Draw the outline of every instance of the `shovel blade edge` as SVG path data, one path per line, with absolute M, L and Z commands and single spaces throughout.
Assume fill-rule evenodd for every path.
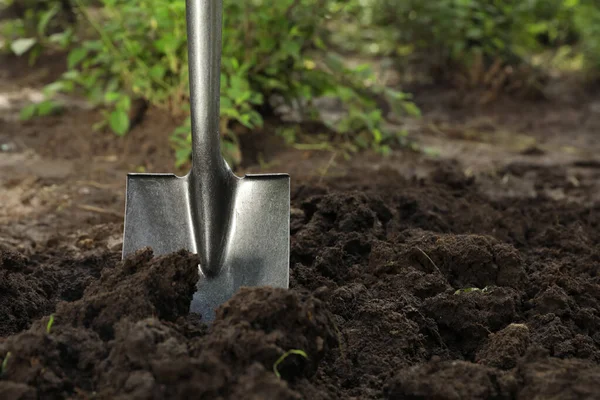
M 144 247 L 152 247 L 155 255 L 163 255 L 184 249 L 193 253 L 197 252 L 191 215 L 187 177 L 179 177 L 173 174 L 128 174 L 126 195 L 123 246 L 123 258 Z
M 218 273 L 212 276 L 204 275 L 199 265 L 200 278 L 189 311 L 201 314 L 204 321 L 213 321 L 216 308 L 233 296 L 241 286 L 265 286 L 283 288 L 289 288 L 290 216 L 290 177 L 286 174 L 269 174 L 265 175 L 248 175 L 235 181 L 227 235 L 223 248 L 223 264 Z M 195 232 L 202 221 L 194 221 L 192 211 L 195 205 L 190 194 L 189 176 L 179 177 L 173 174 L 128 174 L 123 249 L 123 257 L 145 247 L 152 247 L 155 255 L 163 255 L 184 249 L 198 254 Z
M 290 177 L 286 174 L 270 174 L 268 175 L 248 175 L 236 181 L 228 237 L 224 250 L 224 264 L 219 273 L 214 276 L 202 276 L 198 283 L 196 292 L 191 305 L 191 311 L 202 314 L 204 320 L 214 320 L 215 309 L 234 295 L 240 287 L 249 287 L 264 286 L 280 288 L 289 288 L 290 216 Z

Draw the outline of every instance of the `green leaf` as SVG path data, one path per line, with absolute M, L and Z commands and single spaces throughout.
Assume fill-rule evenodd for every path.
M 105 50 L 105 46 L 103 42 L 100 40 L 87 40 L 82 43 L 83 47 L 90 51 L 94 51 L 101 52 Z
M 164 77 L 166 72 L 166 68 L 163 65 L 157 64 L 150 69 L 150 76 L 154 79 L 158 80 L 162 80 Z
M 421 116 L 421 112 L 417 105 L 411 102 L 405 102 L 404 104 L 403 102 L 403 107 L 408 114 L 412 116 L 418 117 Z
M 8 366 L 8 362 L 12 355 L 12 353 L 11 352 L 7 352 L 3 361 L 0 367 L 0 375 L 4 375 L 4 374 L 6 371 Z
M 159 39 L 154 42 L 154 45 L 156 49 L 165 54 L 171 54 L 175 53 L 178 48 L 182 43 L 182 39 L 174 34 L 170 33 L 166 34 Z
M 287 90 L 288 86 L 282 82 L 276 79 L 268 79 L 264 81 L 264 86 L 269 89 L 274 89 Z
M 121 94 L 117 92 L 106 92 L 104 98 L 105 102 L 109 104 L 115 103 L 121 96 Z
M 10 46 L 11 50 L 15 55 L 20 56 L 24 54 L 30 50 L 37 43 L 37 39 L 33 38 L 20 38 L 11 42 Z
M 51 332 L 52 327 L 55 321 L 54 314 L 51 314 L 49 320 L 47 324 L 46 329 L 47 334 L 50 334 Z
M 190 157 L 191 153 L 190 149 L 186 148 L 180 148 L 175 151 L 176 162 L 175 165 L 178 168 L 190 161 Z
M 28 58 L 30 67 L 31 66 L 33 66 L 41 53 L 41 49 L 43 49 L 39 46 L 34 46 L 29 53 L 29 57 Z
M 220 113 L 222 117 L 227 117 L 237 119 L 241 118 L 241 116 L 239 112 L 234 108 L 224 108 L 226 109 L 221 108 Z
M 24 121 L 30 120 L 32 118 L 36 115 L 37 111 L 37 104 L 30 104 L 21 109 L 20 115 L 20 119 Z
M 325 58 L 325 61 L 328 67 L 332 69 L 335 73 L 340 73 L 338 72 L 344 71 L 344 64 L 342 58 L 338 55 L 334 53 L 328 52 Z
M 299 58 L 300 54 L 301 46 L 298 42 L 294 41 L 290 41 L 288 42 L 284 42 L 283 47 L 289 56 L 293 57 L 295 59 Z
M 58 104 L 51 100 L 45 100 L 38 104 L 37 109 L 37 114 L 40 116 L 47 116 L 52 114 L 58 110 L 60 108 Z
M 68 69 L 72 69 L 78 65 L 87 55 L 88 53 L 88 49 L 81 47 L 72 50 L 69 54 L 67 60 Z
M 391 153 L 391 149 L 389 145 L 383 145 L 379 147 L 379 152 L 384 156 L 389 156 Z
M 244 90 L 247 85 L 245 80 L 239 76 L 235 75 L 232 75 L 230 79 L 230 85 L 231 89 L 238 91 L 240 91 Z
M 55 4 L 51 9 L 43 13 L 39 21 L 37 29 L 38 34 L 39 38 L 45 36 L 46 31 L 49 24 L 52 19 L 58 12 L 60 8 L 60 4 Z
M 483 35 L 483 33 L 481 29 L 476 27 L 472 27 L 467 31 L 466 36 L 471 39 L 478 39 L 482 37 Z
M 383 137 L 382 132 L 378 129 L 372 129 L 372 132 L 375 144 L 380 144 L 382 141 Z
M 48 37 L 48 42 L 57 44 L 62 48 L 66 48 L 67 46 L 70 41 L 72 34 L 73 33 L 71 27 L 63 32 L 56 33 L 52 34 Z
M 106 82 L 105 90 L 108 92 L 114 92 L 118 91 L 120 85 L 118 76 L 115 76 L 108 80 L 107 84 Z
M 57 81 L 52 83 L 45 86 L 43 90 L 44 95 L 49 96 L 51 96 L 63 90 L 64 86 L 63 82 L 59 81 Z
M 221 96 L 220 101 L 220 106 L 221 110 L 233 108 L 234 106 L 234 105 L 231 99 L 227 96 Z
M 71 81 L 63 81 L 61 82 L 62 86 L 61 91 L 65 93 L 72 93 L 75 88 L 75 86 L 73 82 Z
M 82 82 L 81 82 L 86 89 L 99 88 L 97 85 L 99 74 L 94 71 L 95 72 L 81 75 L 82 79 Z
M 241 116 L 238 119 L 238 121 L 243 125 L 250 129 L 254 128 L 250 120 L 251 119 L 251 115 L 247 114 L 245 114 Z
M 239 146 L 235 143 L 226 140 L 222 142 L 222 155 L 230 166 L 234 167 L 239 165 L 242 160 L 242 155 Z
M 125 111 L 121 110 L 116 110 L 111 112 L 109 118 L 109 125 L 113 132 L 119 136 L 123 136 L 129 131 L 130 123 L 128 115 Z
M 326 46 L 322 39 L 318 36 L 315 36 L 313 42 L 317 48 L 321 50 L 325 50 L 326 48 Z
M 79 71 L 73 70 L 71 70 L 64 73 L 63 73 L 62 77 L 66 80 L 72 81 L 77 80 L 80 76 L 80 75 Z
M 128 112 L 131 108 L 131 98 L 128 96 L 124 95 L 122 96 L 121 96 L 116 105 L 117 108 L 124 111 Z
M 440 153 L 440 150 L 434 147 L 428 146 L 427 146 L 422 149 L 422 150 L 425 155 L 432 157 L 439 157 Z

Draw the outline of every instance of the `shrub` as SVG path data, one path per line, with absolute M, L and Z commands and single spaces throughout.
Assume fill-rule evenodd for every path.
M 446 79 L 444 72 L 471 66 L 482 55 L 488 67 L 499 60 L 504 65 L 517 66 L 528 63 L 531 55 L 549 48 L 556 48 L 575 39 L 576 34 L 573 22 L 573 13 L 580 0 L 440 0 L 433 2 L 414 0 L 374 0 L 374 9 L 370 23 L 387 27 L 392 44 L 388 41 L 388 50 L 397 55 L 401 62 L 415 57 L 429 64 L 431 70 L 442 73 L 441 78 Z
M 0 35 L 4 41 L 3 48 L 9 50 L 18 56 L 27 53 L 32 64 L 44 49 L 65 49 L 68 45 L 73 34 L 72 24 L 75 20 L 75 15 L 71 6 L 67 0 L 49 0 L 45 1 L 33 0 L 0 0 L 0 10 L 4 15 L 3 22 L 0 29 Z
M 225 158 L 234 165 L 240 162 L 239 148 L 232 124 L 240 124 L 252 129 L 261 126 L 264 116 L 274 114 L 270 99 L 279 98 L 290 104 L 301 104 L 302 118 L 319 119 L 312 100 L 324 96 L 333 96 L 342 100 L 347 109 L 346 117 L 332 125 L 335 132 L 348 139 L 346 149 L 354 150 L 361 147 L 369 147 L 386 152 L 388 142 L 400 138 L 381 129 L 383 118 L 374 99 L 385 98 L 397 109 L 415 113 L 416 109 L 406 95 L 378 86 L 368 68 L 349 69 L 332 56 L 321 39 L 324 34 L 325 20 L 332 17 L 332 11 L 340 10 L 335 0 L 282 0 L 275 2 L 252 0 L 245 2 L 225 0 L 221 86 L 221 128 Z M 189 115 L 185 1 L 141 0 L 134 2 L 123 0 L 101 0 L 101 7 L 88 8 L 79 0 L 71 0 L 81 19 L 93 29 L 89 32 L 79 32 L 71 38 L 74 45 L 68 56 L 68 70 L 59 81 L 46 88 L 47 94 L 83 90 L 91 101 L 104 109 L 105 119 L 97 128 L 107 126 L 118 135 L 125 135 L 130 128 L 128 115 L 133 99 L 142 99 L 155 107 L 164 109 L 184 122 L 172 135 L 179 165 L 189 161 Z M 23 110 L 24 118 L 37 114 L 35 105 Z
M 577 7 L 574 7 L 573 17 L 575 29 L 580 38 L 579 45 L 581 51 L 587 63 L 588 67 L 597 72 L 600 68 L 600 9 L 597 2 L 584 0 L 580 1 L 571 0 L 573 3 L 577 3 Z

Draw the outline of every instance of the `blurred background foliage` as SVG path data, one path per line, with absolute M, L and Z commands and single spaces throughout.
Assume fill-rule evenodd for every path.
M 237 134 L 241 126 L 250 129 L 262 127 L 266 120 L 291 119 L 298 124 L 309 122 L 322 127 L 322 135 L 307 135 L 292 125 L 275 129 L 292 147 L 341 150 L 345 155 L 366 148 L 387 154 L 394 145 L 410 145 L 404 133 L 386 124 L 388 117 L 419 116 L 419 110 L 401 85 L 384 82 L 373 67 L 393 69 L 403 77 L 400 82 L 422 81 L 452 85 L 463 91 L 484 88 L 483 102 L 492 100 L 500 94 L 541 95 L 547 80 L 561 71 L 573 71 L 589 79 L 596 79 L 600 64 L 600 7 L 595 0 L 316 0 L 245 1 L 225 0 L 221 86 L 221 127 L 224 157 L 234 166 L 242 159 Z M 45 88 L 46 100 L 22 109 L 23 120 L 60 111 L 59 93 L 81 94 L 103 111 L 104 118 L 94 129 L 109 129 L 117 135 L 125 135 L 131 128 L 133 104 L 137 102 L 167 111 L 182 124 L 170 138 L 181 166 L 189 161 L 189 120 L 185 4 L 183 0 L 0 0 L 3 15 L 0 30 L 2 51 L 29 58 L 31 64 L 43 62 L 44 53 L 68 52 L 66 70 L 62 77 Z M 334 118 L 324 118 L 320 101 L 328 97 L 344 110 Z

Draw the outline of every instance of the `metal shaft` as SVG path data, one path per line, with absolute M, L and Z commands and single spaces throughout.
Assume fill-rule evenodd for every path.
M 219 126 L 220 110 L 220 74 L 222 35 L 222 0 L 187 0 L 187 17 L 192 143 L 192 169 L 190 177 L 190 196 L 193 203 L 192 212 L 195 221 L 198 252 L 201 257 L 202 271 L 207 274 L 217 274 L 222 265 L 230 225 L 232 201 L 232 191 L 234 176 L 221 155 Z
M 194 167 L 205 169 L 205 167 L 216 167 L 223 162 L 220 151 L 219 115 L 220 109 L 220 73 L 222 38 L 222 0 L 187 0 L 187 17 L 190 95 L 192 131 L 193 161 Z

